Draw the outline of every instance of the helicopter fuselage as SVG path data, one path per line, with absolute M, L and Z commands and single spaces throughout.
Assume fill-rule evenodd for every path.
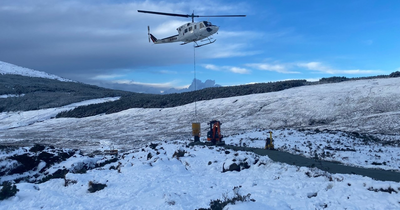
M 202 21 L 200 22 L 194 22 L 185 24 L 177 28 L 178 33 L 179 34 L 168 37 L 161 39 L 159 39 L 155 38 L 149 31 L 149 35 L 154 44 L 170 43 L 175 42 L 184 42 L 180 45 L 188 44 L 186 43 L 194 42 L 197 44 L 196 42 L 208 38 L 209 43 L 212 43 L 216 40 L 211 40 L 210 36 L 218 32 L 219 28 L 218 26 L 210 24 L 212 23 L 207 21 Z M 199 46 L 203 46 L 201 45 L 196 45 Z

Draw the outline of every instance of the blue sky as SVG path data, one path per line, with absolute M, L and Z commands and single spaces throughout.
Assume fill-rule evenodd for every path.
M 137 9 L 144 10 L 189 14 L 193 11 L 199 15 L 234 14 L 246 14 L 246 18 L 198 18 L 197 21 L 207 20 L 220 27 L 219 33 L 213 37 L 218 40 L 213 44 L 196 49 L 196 77 L 201 80 L 211 79 L 221 85 L 233 85 L 293 79 L 304 79 L 315 80 L 325 77 L 337 76 L 356 77 L 385 74 L 400 70 L 400 1 L 356 0 L 337 0 L 333 1 L 307 0 L 296 1 L 282 0 L 242 1 L 235 0 L 171 1 L 134 1 L 88 0 L 60 1 L 54 0 L 22 1 L 1 0 L 0 9 L 0 26 L 3 31 L 0 36 L 0 60 L 54 74 L 78 81 L 110 87 L 129 86 L 157 87 L 162 89 L 188 87 L 194 78 L 194 50 L 191 44 L 182 46 L 177 43 L 157 45 L 147 42 L 147 25 L 151 26 L 151 31 L 158 38 L 177 34 L 175 29 L 191 19 L 138 13 Z

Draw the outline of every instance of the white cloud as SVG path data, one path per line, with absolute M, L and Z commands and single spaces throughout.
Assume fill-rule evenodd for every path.
M 378 74 L 383 72 L 380 70 L 362 70 L 358 69 L 350 70 L 342 70 L 334 69 L 321 63 L 322 62 L 309 62 L 307 63 L 299 63 L 295 64 L 299 67 L 302 67 L 308 69 L 308 70 L 317 71 L 324 73 L 331 74 Z
M 245 38 L 261 38 L 265 35 L 263 33 L 251 31 L 227 31 L 221 30 L 217 33 L 219 33 L 220 37 L 225 39 L 226 38 L 238 37 Z
M 117 78 L 125 76 L 126 75 L 116 74 L 111 74 L 107 75 L 103 74 L 104 75 L 97 75 L 93 77 L 92 78 L 92 79 L 97 80 L 108 80 Z
M 246 64 L 246 66 L 254 68 L 260 70 L 272 71 L 280 73 L 289 74 L 296 74 L 301 72 L 293 71 L 288 70 L 291 68 L 291 64 L 278 64 L 260 63 L 253 63 L 251 64 Z
M 152 34 L 158 38 L 165 38 L 165 36 L 172 36 L 178 34 L 177 30 L 176 29 L 186 23 L 188 22 L 186 21 L 182 21 L 173 20 L 169 21 L 162 23 L 155 28 L 154 31 L 151 31 Z
M 238 74 L 250 74 L 251 72 L 251 71 L 245 68 L 229 66 L 218 66 L 211 64 L 205 64 L 201 66 L 205 67 L 204 68 L 215 71 L 226 71 Z
M 178 72 L 177 71 L 165 70 L 160 70 L 159 73 L 164 74 L 177 74 Z
M 249 74 L 250 72 L 250 70 L 244 68 L 234 67 L 230 67 L 229 70 L 230 71 L 234 73 L 241 74 Z
M 211 64 L 206 64 L 204 65 L 203 66 L 203 67 L 210 70 L 218 71 L 221 69 L 215 65 Z
M 311 70 L 319 71 L 331 74 L 333 74 L 332 68 L 331 70 L 329 67 L 322 65 L 322 63 L 318 62 L 309 62 L 307 63 L 301 63 L 295 64 L 299 67 L 303 67 L 308 69 Z
M 217 58 L 222 58 L 241 57 L 250 56 L 262 53 L 259 51 L 250 51 L 246 50 L 248 44 L 242 43 L 233 44 L 233 41 L 228 44 L 220 43 L 221 42 L 217 42 L 213 44 L 212 43 L 213 47 L 208 48 L 210 49 L 205 53 L 200 53 L 201 57 L 208 58 L 216 59 Z M 237 39 L 236 42 L 238 41 Z
M 297 74 L 302 73 L 297 69 L 301 68 L 313 71 L 329 74 L 379 74 L 384 72 L 380 70 L 369 70 L 353 69 L 345 70 L 335 69 L 328 66 L 320 62 L 306 62 L 304 63 L 272 63 L 274 64 L 268 63 L 256 63 L 246 64 L 246 66 L 259 70 L 263 70 L 270 71 L 287 74 Z M 292 70 L 295 69 L 297 70 Z

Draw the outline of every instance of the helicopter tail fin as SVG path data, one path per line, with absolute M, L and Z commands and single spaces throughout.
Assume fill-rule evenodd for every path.
M 150 28 L 148 25 L 148 38 L 150 43 L 150 39 L 153 43 L 156 43 L 157 42 L 157 38 L 153 36 L 150 32 Z
M 149 39 L 151 39 L 153 43 L 156 43 L 157 42 L 157 38 L 151 34 L 149 34 Z

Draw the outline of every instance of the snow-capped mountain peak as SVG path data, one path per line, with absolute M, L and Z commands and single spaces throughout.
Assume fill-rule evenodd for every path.
M 72 82 L 72 80 L 66 79 L 55 75 L 49 74 L 45 72 L 35 70 L 22 67 L 12 64 L 0 61 L 0 75 L 6 74 L 10 74 L 26 76 L 31 77 L 38 77 L 43 78 L 54 79 L 65 82 Z

